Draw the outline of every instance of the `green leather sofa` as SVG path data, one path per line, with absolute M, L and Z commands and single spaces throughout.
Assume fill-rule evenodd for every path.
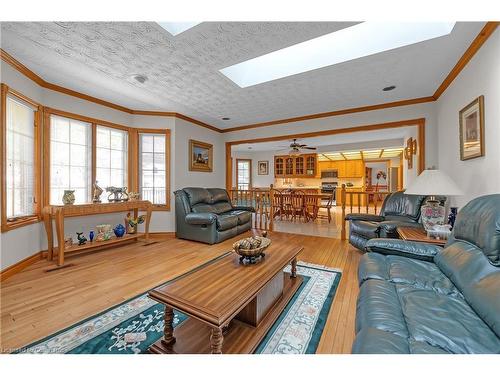
M 211 244 L 218 243 L 251 229 L 252 225 L 252 216 L 253 208 L 244 206 L 233 206 L 226 190 L 218 188 L 208 188 L 188 187 L 174 192 L 175 198 L 176 237 Z
M 398 191 L 387 195 L 380 209 L 380 215 L 357 213 L 347 214 L 345 220 L 349 221 L 349 243 L 360 250 L 364 250 L 367 241 L 374 238 L 398 238 L 397 230 L 398 226 L 421 226 L 420 221 L 420 213 L 421 207 L 427 197 L 420 195 L 407 195 L 402 191 Z
M 361 259 L 358 272 L 360 290 L 357 302 L 356 325 L 356 337 L 352 349 L 353 353 L 421 354 L 428 353 L 500 353 L 500 193 L 474 199 L 460 210 L 453 232 L 444 249 L 437 246 L 394 239 L 371 239 L 366 244 L 367 253 Z

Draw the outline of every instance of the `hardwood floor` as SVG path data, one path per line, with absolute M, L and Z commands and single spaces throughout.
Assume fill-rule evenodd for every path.
M 101 251 L 68 257 L 67 263 L 73 266 L 49 272 L 55 265 L 44 260 L 40 260 L 23 271 L 2 282 L 0 290 L 1 306 L 1 324 L 0 351 L 4 353 L 37 340 L 137 295 L 210 260 L 230 250 L 233 239 L 223 243 L 210 246 L 171 238 L 162 240 L 156 239 L 155 243 L 144 246 L 141 242 Z M 335 238 L 319 237 L 274 232 L 269 235 L 275 241 L 293 241 L 305 247 L 298 260 L 342 269 L 342 276 L 317 352 L 322 353 L 350 353 L 354 335 L 355 304 L 358 292 L 357 269 L 361 253 L 346 242 Z

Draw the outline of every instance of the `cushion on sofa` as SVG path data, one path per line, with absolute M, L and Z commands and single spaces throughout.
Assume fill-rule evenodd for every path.
M 440 270 L 435 264 L 405 257 L 389 255 L 387 256 L 377 253 L 367 253 L 361 259 L 358 270 L 358 279 L 361 284 L 367 280 L 384 280 L 392 283 L 405 284 L 411 285 L 418 288 L 432 290 L 438 293 L 447 295 L 460 296 L 461 294 L 455 286 Z
M 211 203 L 211 195 L 207 189 L 195 187 L 188 187 L 183 189 L 183 190 L 187 195 L 191 206 L 193 206 L 199 203 L 204 203 L 208 204 Z
M 442 272 L 449 277 L 454 284 L 462 291 L 464 297 L 475 311 L 496 333 L 500 338 L 500 267 L 493 266 L 484 255 L 482 251 L 472 244 L 462 241 L 456 241 L 439 253 L 435 258 L 435 262 Z
M 214 211 L 216 214 L 220 214 L 225 213 L 232 210 L 232 206 L 229 202 L 225 201 L 219 201 L 219 202 L 212 204 L 211 207 L 213 207 Z
M 387 218 L 392 216 L 401 217 L 405 217 L 405 216 L 414 221 L 417 221 L 420 216 L 420 209 L 423 202 L 426 198 L 425 196 L 417 195 L 407 195 L 402 191 L 393 193 L 385 199 L 383 206 L 383 212 L 380 213 Z
M 350 231 L 369 239 L 378 237 L 378 231 L 379 223 L 367 221 L 351 221 L 349 225 L 350 225 Z
M 210 193 L 211 197 L 211 203 L 213 204 L 219 202 L 229 202 L 230 200 L 227 192 L 225 189 L 217 188 L 207 188 L 206 190 Z
M 250 222 L 252 218 L 252 213 L 248 211 L 238 210 L 234 210 L 229 213 L 229 214 L 237 217 L 238 221 L 238 225 L 241 225 Z
M 216 218 L 217 225 L 217 229 L 221 231 L 223 231 L 236 227 L 238 224 L 238 219 L 236 216 L 229 214 L 223 214 L 221 215 L 217 215 L 217 220 Z

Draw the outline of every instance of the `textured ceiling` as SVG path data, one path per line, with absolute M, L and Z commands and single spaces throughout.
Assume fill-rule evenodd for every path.
M 222 128 L 303 115 L 432 95 L 485 23 L 458 23 L 450 35 L 390 51 L 243 89 L 218 72 L 221 68 L 355 24 L 344 22 L 249 22 L 203 23 L 174 37 L 153 22 L 105 22 L 97 23 L 53 22 L 25 22 L 21 23 L 1 22 L 1 47 L 47 81 L 133 109 L 175 111 Z M 140 84 L 131 78 L 135 74 L 145 74 L 148 78 L 145 84 Z M 397 86 L 396 90 L 382 93 L 381 88 L 393 84 Z M 221 117 L 230 117 L 231 121 L 222 121 Z

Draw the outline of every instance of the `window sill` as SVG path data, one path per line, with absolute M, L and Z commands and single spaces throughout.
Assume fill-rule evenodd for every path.
M 41 221 L 41 218 L 38 216 L 30 216 L 26 217 L 20 218 L 14 221 L 7 221 L 2 223 L 1 228 L 1 232 L 5 232 L 25 226 L 35 224 Z

